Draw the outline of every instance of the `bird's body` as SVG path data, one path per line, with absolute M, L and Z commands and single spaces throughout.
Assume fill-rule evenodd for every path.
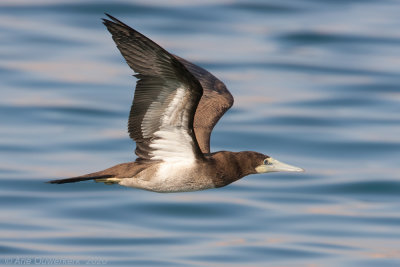
M 133 102 L 128 123 L 128 131 L 131 138 L 136 141 L 136 153 L 138 157 L 134 162 L 123 163 L 101 171 L 71 178 L 49 181 L 53 183 L 65 183 L 92 180 L 109 184 L 117 183 L 125 186 L 160 192 L 181 192 L 202 190 L 212 188 L 222 187 L 250 174 L 278 171 L 302 171 L 302 169 L 282 163 L 263 154 L 249 151 L 239 152 L 220 151 L 215 153 L 210 153 L 210 138 L 211 132 L 217 122 L 233 104 L 233 98 L 223 83 L 207 71 L 177 56 L 171 54 L 146 37 L 115 18 L 108 15 L 112 19 L 103 21 L 110 32 L 118 48 L 130 67 L 135 71 L 138 79 Z

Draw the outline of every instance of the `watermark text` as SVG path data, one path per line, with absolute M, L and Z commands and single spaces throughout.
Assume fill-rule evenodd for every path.
M 0 264 L 13 265 L 50 265 L 48 266 L 57 265 L 67 265 L 71 266 L 90 265 L 106 265 L 108 261 L 103 259 L 97 258 L 92 258 L 83 260 L 81 259 L 75 259 L 59 257 L 16 257 L 9 257 L 2 259 L 0 257 Z

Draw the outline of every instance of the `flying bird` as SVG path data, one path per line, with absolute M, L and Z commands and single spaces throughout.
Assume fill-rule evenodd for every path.
M 50 183 L 59 184 L 91 180 L 108 184 L 115 184 L 157 192 L 184 192 L 223 187 L 244 177 L 251 174 L 283 171 L 300 172 L 304 170 L 284 163 L 264 154 L 250 151 L 234 152 L 226 151 L 210 152 L 210 135 L 217 122 L 233 104 L 233 98 L 223 82 L 204 69 L 180 57 L 170 53 L 142 34 L 107 13 L 108 19 L 102 19 L 119 50 L 129 66 L 135 73 L 137 80 L 134 97 L 129 116 L 128 127 L 129 136 L 136 142 L 136 158 L 134 162 L 122 163 L 104 170 L 76 177 L 49 181 Z

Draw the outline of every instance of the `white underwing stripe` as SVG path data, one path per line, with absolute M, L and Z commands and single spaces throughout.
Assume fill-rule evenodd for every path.
M 188 132 L 188 115 L 187 101 L 190 101 L 190 96 L 188 91 L 181 87 L 176 90 L 174 97 L 167 108 L 163 110 L 161 117 L 159 130 L 153 133 L 152 136 L 155 137 L 150 146 L 153 150 L 150 155 L 152 160 L 162 160 L 166 162 L 183 162 L 194 161 L 195 157 L 193 150 L 193 141 Z M 146 121 L 148 121 L 160 110 L 161 104 L 153 104 L 150 107 L 149 111 L 145 114 L 142 125 L 142 131 L 144 136 L 150 133 L 152 129 L 145 128 L 151 125 L 146 125 Z M 160 105 L 157 110 L 151 110 L 151 107 L 156 108 L 156 105 Z

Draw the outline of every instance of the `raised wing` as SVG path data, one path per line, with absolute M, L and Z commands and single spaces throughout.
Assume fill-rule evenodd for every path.
M 178 60 L 183 63 L 188 70 L 199 80 L 203 88 L 203 94 L 195 114 L 194 121 L 194 128 L 196 137 L 201 150 L 204 153 L 210 153 L 210 138 L 212 130 L 219 120 L 229 108 L 233 105 L 234 99 L 222 81 L 221 81 L 204 69 L 186 60 L 175 55 Z
M 106 14 L 112 21 L 104 19 L 104 24 L 110 32 L 117 46 L 130 68 L 134 70 L 138 79 L 128 124 L 128 130 L 131 138 L 136 141 L 136 152 L 140 160 L 153 160 L 172 161 L 193 160 L 203 157 L 197 142 L 193 129 L 193 124 L 195 112 L 203 92 L 201 84 L 185 67 L 180 61 L 158 45 L 146 37 L 110 15 Z

